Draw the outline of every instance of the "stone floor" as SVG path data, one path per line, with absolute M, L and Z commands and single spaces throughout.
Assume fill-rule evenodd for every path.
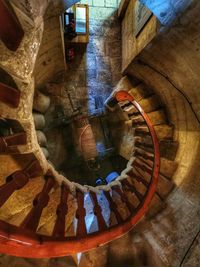
M 122 171 L 122 169 L 118 170 L 112 168 L 117 164 L 109 161 L 101 162 L 102 166 L 99 174 L 94 174 L 78 162 L 78 165 L 74 167 L 74 163 L 78 161 L 76 155 L 76 150 L 71 146 L 73 137 L 72 128 L 69 124 L 65 125 L 61 123 L 59 127 L 51 127 L 57 121 L 59 116 L 62 118 L 71 117 L 72 111 L 68 98 L 68 92 L 75 108 L 80 107 L 82 112 L 90 117 L 92 115 L 101 113 L 104 106 L 105 101 L 111 93 L 121 77 L 121 29 L 117 14 L 118 0 L 92 0 L 80 2 L 89 4 L 89 21 L 90 39 L 88 45 L 74 44 L 68 46 L 74 48 L 75 54 L 74 59 L 67 62 L 68 70 L 66 80 L 62 89 L 61 97 L 57 97 L 60 102 L 59 104 L 55 96 L 52 100 L 52 104 L 46 115 L 46 120 L 48 123 L 45 133 L 48 141 L 48 149 L 50 153 L 50 161 L 55 165 L 56 169 L 63 173 L 67 177 L 83 184 L 88 184 L 92 179 L 93 181 L 91 185 L 95 185 L 95 182 L 99 175 L 105 177 L 112 171 Z M 92 126 L 97 144 L 99 149 L 105 146 L 105 141 L 102 137 L 101 120 L 93 120 Z M 80 174 L 85 177 L 80 177 Z M 55 137 L 57 141 L 55 144 Z
M 84 112 L 88 112 L 90 114 L 94 113 L 96 108 L 96 102 L 95 100 L 97 96 L 102 98 L 101 105 L 103 105 L 103 103 L 113 90 L 113 88 L 119 80 L 121 76 L 121 39 L 120 24 L 117 18 L 117 14 L 118 0 L 91 0 L 85 1 L 86 0 L 80 2 L 89 4 L 89 15 L 90 41 L 86 47 L 81 47 L 79 44 L 75 49 L 75 59 L 68 63 L 69 69 L 67 83 L 67 87 L 75 97 L 83 108 Z

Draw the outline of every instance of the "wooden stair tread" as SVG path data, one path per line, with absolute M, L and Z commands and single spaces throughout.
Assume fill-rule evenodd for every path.
M 173 135 L 174 127 L 166 124 L 163 124 L 159 125 L 155 125 L 154 128 L 156 132 L 158 139 L 161 140 L 165 139 L 169 140 L 173 138 Z M 147 126 L 138 126 L 136 129 L 136 135 L 139 134 L 148 134 L 149 132 L 149 130 Z
M 156 125 L 165 124 L 167 120 L 166 117 L 164 110 L 161 109 L 156 111 L 150 112 L 149 111 L 148 116 L 151 121 L 151 122 L 154 126 Z
M 166 207 L 166 203 L 162 201 L 160 197 L 156 194 L 155 194 L 152 199 L 151 204 L 150 202 L 149 208 L 145 216 L 146 217 L 150 219 L 151 218 L 157 214 Z
M 153 95 L 147 98 L 142 99 L 139 101 L 138 102 L 142 108 L 143 108 L 146 113 L 148 113 L 156 110 L 161 107 L 158 97 L 155 95 Z
M 37 178 L 30 179 L 28 183 L 21 189 L 14 192 L 0 209 L 0 219 L 3 220 L 10 222 L 17 225 L 21 223 L 29 211 L 30 211 L 34 197 L 40 192 L 44 184 L 44 180 L 43 177 L 35 177 Z
M 153 94 L 153 92 L 148 88 L 147 87 L 145 84 L 141 83 L 135 87 L 131 88 L 131 90 L 129 90 L 129 94 L 133 96 L 134 100 L 139 101 L 142 99 L 147 97 Z

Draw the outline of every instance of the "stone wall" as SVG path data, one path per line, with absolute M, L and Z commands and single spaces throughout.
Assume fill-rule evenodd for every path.
M 192 243 L 196 244 L 197 237 L 199 232 L 199 225 L 200 201 L 199 196 L 200 190 L 199 177 L 200 129 L 199 124 L 200 120 L 199 97 L 199 89 L 200 85 L 199 72 L 199 54 L 200 44 L 199 31 L 200 21 L 197 15 L 200 11 L 200 5 L 199 1 L 192 1 L 193 3 L 184 12 L 180 12 L 177 20 L 169 27 L 163 27 L 154 41 L 142 51 L 128 69 L 127 74 L 141 80 L 151 87 L 160 97 L 166 108 L 169 120 L 175 127 L 175 140 L 179 142 L 179 148 L 176 159 L 179 166 L 174 176 L 174 180 L 178 187 L 168 198 L 166 210 L 155 219 L 145 224 L 144 228 L 139 230 L 144 232 L 144 238 L 151 244 L 162 263 L 161 266 L 167 266 L 174 267 L 181 266 L 198 266 L 199 257 L 196 253 L 192 251 Z M 191 256 L 191 254 L 192 259 L 184 259 Z M 167 1 L 162 1 L 164 6 Z M 192 262 L 191 265 L 187 262 Z
M 67 86 L 72 93 L 73 97 L 79 101 L 79 103 L 83 108 L 85 112 L 94 113 L 96 108 L 95 99 L 100 98 L 100 107 L 110 94 L 121 77 L 121 37 L 120 24 L 117 18 L 117 7 L 118 5 L 117 0 L 107 1 L 109 0 L 94 0 L 92 1 L 82 1 L 81 3 L 89 4 L 89 21 L 90 39 L 88 44 L 85 48 L 79 45 L 76 47 L 72 46 L 75 50 L 75 56 L 74 60 L 68 63 L 69 71 Z
M 141 51 L 155 36 L 157 32 L 158 25 L 157 18 L 153 15 L 142 30 L 137 37 L 134 35 L 135 27 L 135 8 L 136 0 L 130 0 L 128 6 L 122 21 L 122 71 L 126 71 L 125 70 L 132 61 Z M 124 6 L 127 2 L 123 2 Z

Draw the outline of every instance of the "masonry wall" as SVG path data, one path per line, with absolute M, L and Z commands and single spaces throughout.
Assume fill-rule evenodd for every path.
M 163 266 L 198 266 L 199 260 L 195 251 L 198 247 L 199 230 L 200 198 L 199 199 L 200 187 L 200 178 L 199 174 L 200 166 L 199 162 L 200 144 L 200 129 L 199 125 L 200 121 L 199 96 L 200 81 L 199 74 L 199 54 L 200 44 L 199 31 L 200 21 L 197 15 L 200 11 L 200 5 L 199 1 L 192 1 L 193 3 L 183 12 L 179 14 L 179 18 L 169 27 L 162 27 L 160 33 L 152 43 L 143 50 L 129 68 L 127 74 L 141 80 L 151 87 L 160 97 L 166 108 L 170 122 L 175 125 L 175 140 L 179 142 L 179 148 L 176 159 L 179 164 L 174 180 L 178 187 L 169 197 L 166 210 L 155 219 L 145 225 L 145 238 L 154 248 L 155 253 L 161 261 Z M 162 231 L 158 229 L 163 229 L 164 224 L 166 229 Z M 196 245 L 197 247 L 192 247 L 192 244 Z
M 89 4 L 89 25 L 90 37 L 89 42 L 86 46 L 80 45 L 75 46 L 71 45 L 75 51 L 75 55 L 73 60 L 67 63 L 69 70 L 67 80 L 67 87 L 73 98 L 79 102 L 79 105 L 83 107 L 83 111 L 90 114 L 94 113 L 98 107 L 103 107 L 103 103 L 110 94 L 121 77 L 121 36 L 120 23 L 117 17 L 117 10 L 118 4 L 117 0 L 95 0 L 91 1 L 81 1 L 81 3 Z

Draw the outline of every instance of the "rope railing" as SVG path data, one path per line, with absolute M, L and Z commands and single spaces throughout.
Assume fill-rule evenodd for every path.
M 106 186 L 99 186 L 94 188 L 90 186 L 82 186 L 74 183 L 70 189 L 69 182 L 62 181 L 61 190 L 60 204 L 55 206 L 56 219 L 54 228 L 51 236 L 47 236 L 37 233 L 40 218 L 43 210 L 48 204 L 50 197 L 50 192 L 54 184 L 54 172 L 49 171 L 43 188 L 33 201 L 33 208 L 20 226 L 15 226 L 6 222 L 0 221 L 0 252 L 23 257 L 32 257 L 37 258 L 65 256 L 89 250 L 109 242 L 123 235 L 132 229 L 136 224 L 146 213 L 156 190 L 158 180 L 160 164 L 159 143 L 153 126 L 148 116 L 137 102 L 133 98 L 130 94 L 124 91 L 119 91 L 114 96 L 115 102 L 119 104 L 123 110 L 123 102 L 126 102 L 124 113 L 127 109 L 127 105 L 135 108 L 142 117 L 151 137 L 154 151 L 153 156 L 145 155 L 148 159 L 152 161 L 152 167 L 147 167 L 137 161 L 137 155 L 138 151 L 133 154 L 126 168 L 116 180 Z M 65 220 L 70 208 L 67 204 L 67 199 L 71 193 L 77 201 L 77 207 L 74 219 L 77 223 L 76 231 L 74 236 L 65 236 Z M 86 222 L 86 210 L 84 206 L 84 196 L 88 192 L 93 206 L 93 213 L 97 220 L 97 227 L 96 231 L 91 233 L 87 231 Z M 102 207 L 98 199 L 99 194 L 104 196 L 108 204 L 109 210 L 114 216 L 114 222 L 107 222 L 102 211 Z M 11 181 L 2 186 L 8 188 L 12 187 L 8 193 L 8 197 L 16 190 L 21 189 L 21 183 L 18 188 L 19 178 L 13 182 Z M 114 197 L 116 193 L 121 202 L 126 208 L 126 217 L 122 216 Z M 143 177 L 140 170 L 147 172 L 149 178 Z M 2 200 L 3 204 L 7 198 Z M 26 183 L 29 180 L 27 176 Z M 70 190 L 74 187 L 73 192 Z M 32 174 L 28 175 L 32 178 Z

